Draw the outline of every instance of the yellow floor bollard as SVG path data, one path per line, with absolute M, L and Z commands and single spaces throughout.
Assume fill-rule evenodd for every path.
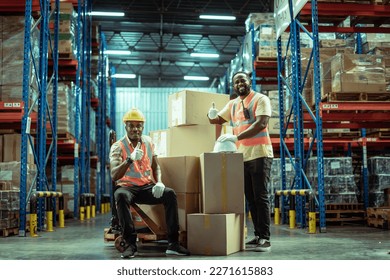
M 53 212 L 51 211 L 47 211 L 46 214 L 47 224 L 46 231 L 51 232 L 55 231 L 54 230 L 53 227 Z
M 65 223 L 64 210 L 62 209 L 63 210 L 59 210 L 59 215 L 58 213 L 59 217 L 59 226 L 60 228 L 64 228 L 65 227 Z
M 35 212 L 34 214 L 30 214 L 30 235 L 31 237 L 35 237 L 39 236 L 37 234 L 37 215 Z
M 88 204 L 86 207 L 86 219 L 90 219 L 91 215 L 91 208 Z

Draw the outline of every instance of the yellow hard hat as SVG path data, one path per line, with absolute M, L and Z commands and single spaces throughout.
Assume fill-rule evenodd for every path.
M 127 121 L 134 121 L 145 122 L 145 118 L 142 112 L 136 108 L 134 108 L 124 114 L 123 119 L 124 124 Z

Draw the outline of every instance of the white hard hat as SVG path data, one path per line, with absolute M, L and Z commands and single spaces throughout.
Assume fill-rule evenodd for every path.
M 224 152 L 232 153 L 237 152 L 237 148 L 235 143 L 232 141 L 227 141 L 221 142 L 217 140 L 215 143 L 214 147 L 213 152 L 217 153 Z

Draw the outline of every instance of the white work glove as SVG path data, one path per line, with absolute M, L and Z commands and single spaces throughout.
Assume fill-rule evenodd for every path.
M 135 147 L 133 152 L 131 153 L 130 158 L 134 161 L 142 159 L 144 153 L 142 149 L 140 149 L 140 147 L 141 143 L 139 141 L 136 147 Z
M 236 143 L 238 139 L 236 135 L 230 134 L 224 134 L 220 136 L 217 140 L 218 142 L 222 142 L 229 141 Z
M 157 182 L 153 188 L 152 189 L 152 193 L 155 198 L 160 198 L 163 194 L 165 187 L 165 185 L 161 182 Z
M 215 104 L 216 103 L 212 102 L 212 105 L 210 109 L 209 110 L 208 115 L 209 119 L 216 119 L 218 116 L 218 109 L 215 108 Z

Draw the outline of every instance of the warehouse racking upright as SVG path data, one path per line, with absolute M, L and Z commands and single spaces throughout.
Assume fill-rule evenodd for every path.
M 111 185 L 110 173 L 108 171 L 108 149 L 109 151 L 108 138 L 109 128 L 115 123 L 115 119 L 110 121 L 110 114 L 114 114 L 113 108 L 109 108 L 115 104 L 114 98 L 109 93 L 107 85 L 109 78 L 109 64 L 108 55 L 106 54 L 107 46 L 105 36 L 99 27 L 99 36 L 100 40 L 99 44 L 98 87 L 98 95 L 99 105 L 97 109 L 97 140 L 96 138 L 98 158 L 97 169 L 97 207 L 100 211 L 103 196 L 107 195 L 107 191 L 106 187 Z M 115 81 L 111 88 L 113 91 L 115 83 Z M 110 187 L 110 193 L 112 191 Z
M 77 56 L 78 66 L 76 72 L 76 108 L 75 129 L 74 164 L 74 216 L 79 218 L 79 197 L 84 194 L 90 192 L 90 169 L 91 165 L 90 148 L 90 128 L 91 92 L 91 54 L 92 50 L 91 39 L 91 29 L 92 25 L 91 10 L 91 0 L 78 0 L 77 11 Z
M 389 145 L 389 141 L 366 137 L 364 128 L 389 127 L 388 117 L 386 117 L 390 108 L 390 102 L 358 102 L 354 103 L 332 102 L 321 100 L 321 93 L 319 32 L 358 33 L 390 33 L 390 28 L 379 27 L 390 17 L 390 5 L 375 5 L 371 3 L 319 3 L 315 0 L 300 6 L 298 1 L 275 1 L 275 8 L 276 20 L 281 25 L 285 23 L 290 35 L 287 49 L 282 51 L 281 33 L 286 29 L 281 29 L 277 36 L 278 52 L 278 78 L 279 100 L 284 100 L 287 96 L 291 96 L 293 102 L 290 112 L 286 115 L 283 102 L 280 102 L 280 150 L 282 177 L 282 188 L 286 189 L 287 185 L 285 174 L 286 156 L 291 161 L 295 169 L 295 178 L 290 188 L 295 189 L 311 188 L 310 184 L 305 173 L 307 162 L 315 148 L 318 174 L 317 183 L 318 194 L 316 202 L 319 214 L 320 232 L 326 232 L 326 225 L 324 191 L 324 170 L 323 153 L 326 146 L 339 145 L 351 147 L 362 147 L 365 159 L 367 155 L 367 142 L 373 145 Z M 362 129 L 362 137 L 358 139 L 324 139 L 322 131 L 325 128 L 345 128 Z M 312 50 L 306 71 L 302 73 L 300 42 L 301 33 L 305 33 L 312 41 Z M 311 63 L 313 64 L 313 85 L 315 105 L 313 111 L 301 93 L 308 78 L 308 70 Z M 304 201 L 298 201 L 296 207 L 298 214 L 297 220 L 303 227 L 305 224 Z M 294 138 L 293 145 L 286 135 L 287 128 L 293 125 L 294 131 Z M 289 51 L 291 58 L 291 72 L 283 73 Z M 333 25 L 318 25 L 321 19 L 336 18 Z M 353 23 L 349 26 L 339 26 L 338 24 L 352 15 Z M 315 129 L 312 138 L 304 138 L 304 128 Z M 368 186 L 365 180 L 364 193 L 364 203 L 367 207 Z M 359 26 L 359 22 L 368 23 L 375 23 L 374 27 L 370 26 Z M 288 149 L 294 148 L 294 159 Z M 285 212 L 283 200 L 282 202 L 282 216 Z M 366 165 L 363 161 L 363 172 Z M 287 217 L 283 216 L 284 222 Z M 307 25 L 303 25 L 306 20 Z
M 60 61 L 58 52 L 60 0 L 56 0 L 54 6 L 52 1 L 47 0 L 41 1 L 39 7 L 32 10 L 32 0 L 27 0 L 25 8 L 25 32 L 24 55 L 23 90 L 23 104 L 24 108 L 22 121 L 21 138 L 21 178 L 20 201 L 20 218 L 19 231 L 21 236 L 25 236 L 26 220 L 28 201 L 33 191 L 57 191 L 57 165 L 59 160 L 69 163 L 72 159 L 74 163 L 74 216 L 79 217 L 79 195 L 90 191 L 90 138 L 91 80 L 90 68 L 91 62 L 91 1 L 87 0 L 66 1 L 77 7 L 76 37 L 77 47 L 76 61 L 69 59 Z M 59 77 L 75 82 L 76 108 L 74 139 L 59 140 L 57 136 L 57 98 Z M 27 157 L 28 146 L 31 146 L 34 153 L 34 160 L 37 166 L 37 174 L 30 186 L 27 185 L 27 174 L 28 170 Z M 39 56 L 34 56 L 31 33 L 34 29 L 39 31 Z M 43 201 L 38 201 L 38 229 L 42 230 L 45 210 Z M 36 100 L 32 100 L 30 68 L 35 73 L 38 92 Z M 50 114 L 47 98 L 49 89 L 52 89 L 52 113 Z M 65 155 L 58 156 L 58 150 L 74 152 L 72 157 Z M 31 128 L 36 128 L 36 146 L 31 133 Z M 54 32 L 50 32 L 50 26 L 49 21 L 54 22 Z M 40 15 L 33 25 L 32 20 L 35 15 Z M 38 116 L 34 113 L 33 106 L 37 107 Z M 47 162 L 51 162 L 51 168 L 46 168 Z M 50 175 L 46 174 L 47 170 L 51 171 Z M 51 138 L 47 138 L 47 134 L 51 134 Z
M 21 126 L 21 148 L 20 211 L 19 236 L 26 236 L 26 218 L 28 201 L 33 191 L 56 191 L 56 160 L 52 160 L 51 187 L 46 172 L 46 167 L 49 157 L 56 159 L 57 155 L 57 140 L 56 135 L 57 113 L 56 115 L 57 101 L 58 69 L 58 32 L 59 10 L 59 0 L 56 0 L 54 9 L 51 9 L 49 0 L 41 1 L 39 17 L 33 24 L 32 0 L 27 0 L 25 7 L 25 25 L 24 48 L 23 83 L 23 114 Z M 31 147 L 37 168 L 37 173 L 33 181 L 32 185 L 28 186 L 27 181 L 28 166 L 27 159 L 29 146 Z M 39 29 L 39 53 L 38 57 L 34 56 L 31 33 L 35 29 Z M 42 200 L 38 200 L 38 214 L 37 229 L 43 229 L 44 213 L 44 204 Z M 37 106 L 37 110 L 38 114 L 36 122 L 36 145 L 34 145 L 34 140 L 31 134 L 32 118 L 33 106 Z M 48 47 L 53 48 L 53 64 L 52 75 L 48 78 Z M 37 96 L 33 95 L 30 85 L 31 80 L 30 69 L 36 74 Z M 47 94 L 49 87 L 52 87 L 53 97 L 53 111 L 50 115 L 49 106 L 47 100 Z M 47 120 L 49 123 L 53 137 L 47 150 Z M 54 15 L 55 26 L 53 38 L 50 34 L 49 25 L 50 17 Z

